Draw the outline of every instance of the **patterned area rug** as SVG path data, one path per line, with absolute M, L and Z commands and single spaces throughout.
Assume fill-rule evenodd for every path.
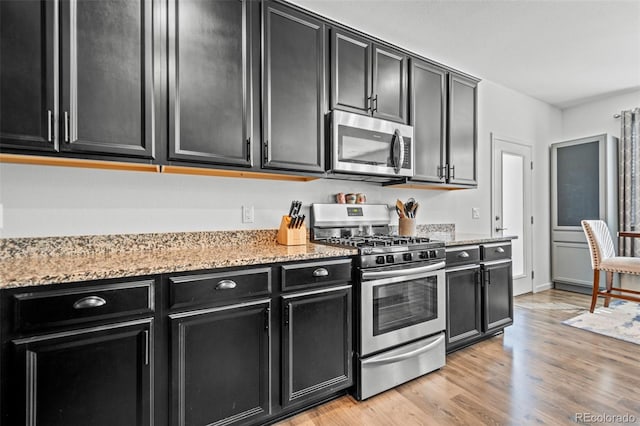
M 562 323 L 567 325 L 640 345 L 640 304 L 618 300 L 613 300 L 610 304 L 609 308 L 600 307 L 595 309 L 593 313 L 586 312 L 565 321 Z

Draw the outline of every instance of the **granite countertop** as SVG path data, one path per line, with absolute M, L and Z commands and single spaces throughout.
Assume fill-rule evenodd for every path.
M 33 246 L 47 239 L 38 239 L 27 245 L 29 239 L 21 239 L 26 249 L 22 251 L 14 249 L 12 256 L 5 256 L 8 250 L 0 251 L 0 289 L 28 286 L 52 284 L 165 273 L 194 271 L 198 270 L 325 258 L 352 255 L 356 253 L 356 249 L 335 247 L 310 243 L 298 246 L 280 246 L 275 240 L 275 232 L 251 244 L 234 244 L 233 240 L 227 239 L 223 241 L 213 239 L 208 245 L 176 244 L 167 248 L 146 247 L 135 249 L 98 251 L 94 247 L 87 249 L 86 241 L 92 237 L 83 237 L 85 244 L 76 244 L 77 251 L 70 250 L 71 243 L 64 249 L 60 249 L 56 255 L 42 255 L 35 251 Z M 52 240 L 41 244 L 42 251 L 46 251 L 45 246 L 50 243 L 60 245 L 60 241 Z M 118 246 L 118 238 L 114 238 L 114 246 Z
M 443 238 L 446 247 L 453 246 L 470 245 L 503 241 L 509 241 L 517 238 L 517 236 L 508 236 L 494 237 L 487 234 L 459 233 L 457 232 L 447 238 Z

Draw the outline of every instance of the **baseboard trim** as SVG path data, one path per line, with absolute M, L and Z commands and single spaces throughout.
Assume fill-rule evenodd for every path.
M 540 284 L 534 287 L 534 293 L 536 293 L 547 290 L 553 288 L 553 284 L 551 282 L 547 282 L 547 283 Z

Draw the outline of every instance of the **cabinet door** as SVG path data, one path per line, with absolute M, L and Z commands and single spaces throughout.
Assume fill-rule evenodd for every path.
M 62 107 L 60 126 L 62 145 L 64 151 L 146 158 L 153 158 L 154 124 L 153 89 L 152 0 L 64 0 L 60 2 L 62 35 L 61 85 Z
M 410 124 L 414 127 L 415 165 L 415 175 L 412 180 L 435 182 L 445 182 L 445 176 L 443 167 L 445 163 L 446 121 L 446 71 L 421 60 L 411 59 L 411 99 Z
M 44 151 L 57 151 L 57 141 L 54 126 L 56 108 L 54 94 L 56 75 L 54 67 L 56 48 L 55 40 L 56 32 L 54 15 L 55 3 L 50 1 L 3 1 L 0 6 L 0 150 L 13 149 Z
M 252 115 L 251 100 L 251 78 L 254 62 L 251 57 L 253 37 L 257 36 L 252 11 L 258 5 L 252 1 L 231 0 L 219 1 L 187 0 L 183 1 L 171 0 L 169 4 L 169 159 L 209 163 L 251 166 L 251 149 L 250 142 Z
M 152 320 L 148 319 L 67 332 L 36 336 L 14 341 L 15 349 L 15 366 L 12 370 L 12 382 L 13 402 L 10 406 L 11 416 L 10 424 L 60 426 L 89 424 L 94 425 L 152 425 L 153 396 L 152 389 L 153 339 Z
M 513 323 L 513 294 L 512 271 L 512 263 L 510 261 L 493 264 L 484 264 L 482 268 L 484 295 L 484 322 L 483 327 L 485 332 L 491 332 L 499 330 Z
M 270 374 L 269 300 L 262 300 L 256 302 L 188 312 L 170 315 L 171 329 L 171 398 L 173 410 L 171 425 L 225 425 L 255 421 L 267 415 L 270 410 L 269 380 Z
M 482 334 L 482 295 L 479 275 L 480 265 L 471 265 L 446 271 L 447 307 L 447 325 L 446 329 L 447 341 L 447 350 L 451 350 L 464 345 Z
M 473 81 L 451 73 L 449 80 L 449 125 L 448 134 L 449 138 L 448 153 L 448 161 L 449 171 L 448 179 L 449 183 L 468 185 L 477 185 L 477 83 Z
M 282 384 L 282 402 L 283 406 L 304 402 L 308 402 L 352 385 L 352 327 L 351 286 L 333 288 L 283 297 L 283 310 L 282 353 L 283 361 Z
M 372 112 L 375 117 L 406 123 L 407 121 L 407 106 L 408 100 L 407 96 L 408 92 L 407 86 L 408 68 L 408 57 L 400 52 L 375 45 L 373 47 L 373 68 L 372 83 L 373 87 Z
M 306 171 L 324 171 L 324 134 L 325 92 L 324 72 L 325 62 L 325 25 L 320 21 L 279 4 L 268 2 L 265 5 L 264 27 L 263 88 L 263 123 L 264 127 L 263 166 L 267 168 L 273 168 Z
M 332 29 L 331 43 L 332 47 L 331 56 L 331 84 L 332 90 L 331 107 L 357 113 L 370 114 L 371 104 L 371 56 L 372 45 L 370 41 L 351 33 L 336 29 Z

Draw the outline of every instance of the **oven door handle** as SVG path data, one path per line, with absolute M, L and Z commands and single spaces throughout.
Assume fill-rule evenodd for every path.
M 442 261 L 431 265 L 407 269 L 401 269 L 386 271 L 367 272 L 367 271 L 362 272 L 362 280 L 366 280 L 376 278 L 406 277 L 417 274 L 434 271 L 445 268 L 445 263 L 446 262 Z
M 434 347 L 442 343 L 445 338 L 444 333 L 437 338 L 437 339 L 430 343 L 424 346 L 406 353 L 401 354 L 382 358 L 378 358 L 369 360 L 362 361 L 362 365 L 366 365 L 387 364 L 397 362 L 411 358 L 422 353 L 426 352 L 430 350 Z

